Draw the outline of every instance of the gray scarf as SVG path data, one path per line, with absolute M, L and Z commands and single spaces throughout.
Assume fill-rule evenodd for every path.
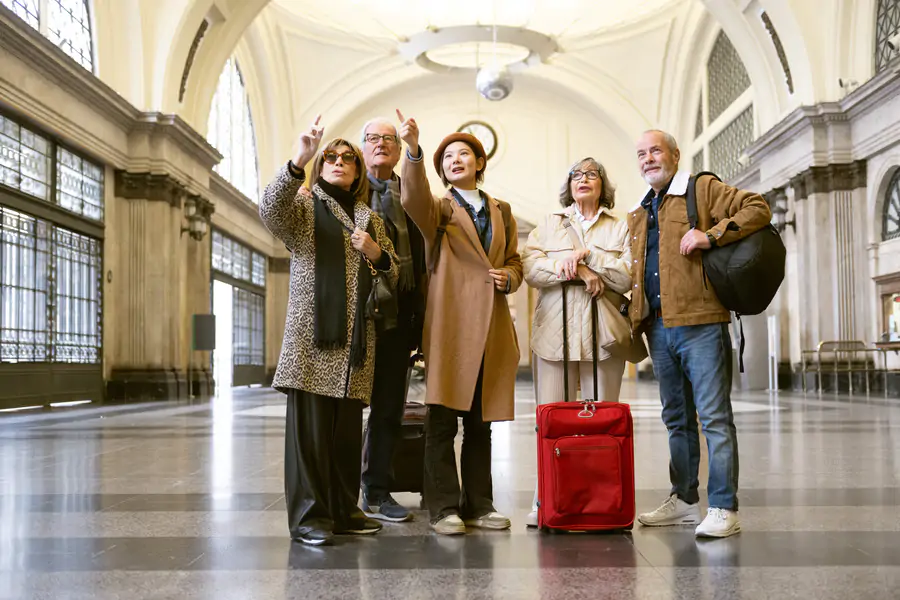
M 415 286 L 415 277 L 405 212 L 400 201 L 400 184 L 398 175 L 392 174 L 391 180 L 381 180 L 368 173 L 368 177 L 372 191 L 370 203 L 372 210 L 384 220 L 389 220 L 394 226 L 396 230 L 395 250 L 398 257 L 399 276 L 398 289 L 402 291 L 412 290 Z

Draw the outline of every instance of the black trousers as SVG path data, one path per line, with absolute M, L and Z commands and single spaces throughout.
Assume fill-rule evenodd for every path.
M 358 522 L 366 518 L 357 505 L 359 488 L 362 416 L 363 403 L 357 400 L 327 397 L 298 390 L 289 390 L 287 401 L 285 448 L 285 490 L 290 532 L 294 535 L 313 528 L 329 531 L 341 531 L 348 528 L 351 522 Z
M 407 390 L 406 386 L 410 355 L 410 333 L 407 327 L 399 327 L 379 334 L 376 344 L 375 369 L 367 432 L 368 438 L 365 442 L 362 469 L 362 487 L 368 498 L 382 498 L 391 492 L 393 482 L 392 461 L 397 442 L 400 437 Z
M 480 517 L 494 510 L 493 502 L 491 468 L 491 423 L 483 421 L 481 400 L 483 371 L 483 366 L 476 384 L 473 403 L 470 412 L 458 411 L 439 405 L 429 405 L 426 420 L 424 501 L 429 511 L 431 521 L 435 522 L 454 513 L 464 519 Z M 463 437 L 461 457 L 462 488 L 460 485 L 454 443 L 458 430 L 458 420 L 461 416 L 463 421 Z

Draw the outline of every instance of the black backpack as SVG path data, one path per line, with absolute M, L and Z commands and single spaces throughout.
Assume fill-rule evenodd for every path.
M 770 223 L 760 230 L 736 242 L 704 252 L 702 258 L 704 271 L 718 298 L 725 308 L 739 315 L 755 315 L 764 312 L 775 296 L 784 278 L 786 250 L 778 232 Z M 691 227 L 697 228 L 698 216 L 696 197 L 696 179 L 706 175 L 721 181 L 714 173 L 702 172 L 690 177 L 687 192 L 687 213 Z

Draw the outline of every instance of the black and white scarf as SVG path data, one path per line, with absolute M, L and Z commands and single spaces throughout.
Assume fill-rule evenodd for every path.
M 313 187 L 315 227 L 315 273 L 314 340 L 317 347 L 326 350 L 343 349 L 347 344 L 347 309 L 348 283 L 346 275 L 346 251 L 344 227 L 327 203 L 327 199 L 331 198 L 341 206 L 353 222 L 355 198 L 352 194 L 319 178 Z M 350 364 L 357 369 L 364 365 L 366 354 L 366 334 L 365 307 L 372 285 L 372 275 L 360 256 L 355 316 L 350 351 Z

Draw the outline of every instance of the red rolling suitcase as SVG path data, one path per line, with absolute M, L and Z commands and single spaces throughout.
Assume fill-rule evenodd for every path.
M 538 474 L 538 524 L 541 529 L 584 531 L 631 529 L 635 518 L 633 424 L 629 405 L 615 402 L 594 402 L 598 398 L 596 375 L 593 384 L 593 397 L 582 402 L 568 402 L 568 372 L 565 368 L 565 401 L 539 405 L 537 410 Z M 564 365 L 569 365 L 566 289 L 583 282 L 563 283 Z M 594 374 L 597 367 L 597 345 L 596 341 L 597 305 L 592 302 L 592 342 Z

